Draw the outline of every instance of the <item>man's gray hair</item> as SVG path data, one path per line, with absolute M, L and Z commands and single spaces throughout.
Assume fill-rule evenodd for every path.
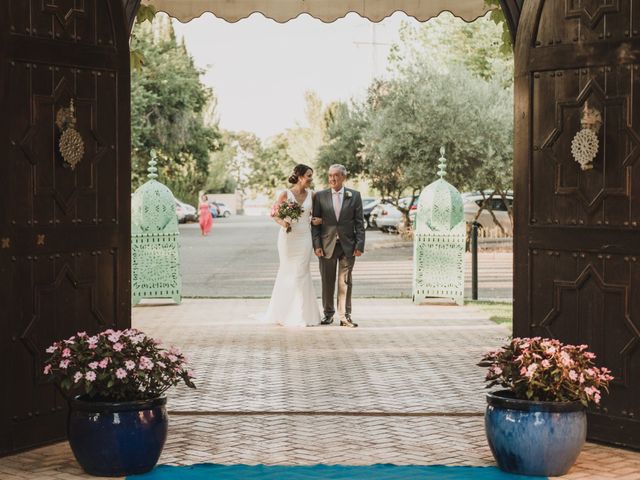
M 339 170 L 344 177 L 346 177 L 348 172 L 345 166 L 341 164 L 334 164 L 330 166 L 329 171 L 333 169 L 334 170 Z

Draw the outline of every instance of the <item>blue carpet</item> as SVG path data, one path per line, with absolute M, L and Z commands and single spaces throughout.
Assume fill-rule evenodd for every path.
M 190 466 L 178 467 L 161 465 L 148 474 L 127 477 L 132 480 L 486 480 L 542 480 L 544 477 L 536 477 L 506 474 L 495 467 L 416 466 L 377 465 L 367 466 L 333 466 L 329 465 L 297 466 L 231 465 L 199 464 Z

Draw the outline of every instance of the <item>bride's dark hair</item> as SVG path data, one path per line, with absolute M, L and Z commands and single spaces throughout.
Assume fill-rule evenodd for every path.
M 310 167 L 306 165 L 302 164 L 299 164 L 294 168 L 293 173 L 288 179 L 289 183 L 294 184 L 298 183 L 299 178 L 305 175 L 309 170 L 313 171 L 314 170 Z

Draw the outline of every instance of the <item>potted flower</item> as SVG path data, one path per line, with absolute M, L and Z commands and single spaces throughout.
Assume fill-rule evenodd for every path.
M 487 353 L 478 365 L 488 367 L 486 378 L 489 387 L 500 386 L 506 389 L 488 394 L 485 418 L 485 428 L 489 446 L 500 468 L 508 472 L 528 475 L 557 476 L 565 474 L 575 462 L 586 440 L 587 426 L 586 408 L 591 404 L 599 404 L 603 394 L 608 391 L 608 384 L 613 379 L 608 369 L 596 367 L 594 363 L 596 356 L 587 350 L 587 345 L 565 345 L 557 340 L 537 338 L 515 338 L 501 349 Z
M 60 386 L 63 392 L 71 393 L 68 426 L 68 438 L 76 459 L 87 473 L 100 476 L 123 476 L 148 472 L 157 463 L 166 439 L 168 424 L 165 391 L 182 382 L 194 389 L 191 371 L 187 369 L 184 355 L 175 347 L 164 349 L 159 342 L 134 329 L 115 331 L 110 329 L 93 336 L 83 332 L 54 344 L 45 350 L 50 356 L 45 362 L 44 373 Z

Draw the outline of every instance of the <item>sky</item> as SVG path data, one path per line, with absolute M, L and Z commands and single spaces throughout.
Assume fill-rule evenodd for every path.
M 383 76 L 387 70 L 387 58 L 391 45 L 399 39 L 399 27 L 403 21 L 417 22 L 400 11 L 376 25 L 354 13 L 327 25 L 305 14 L 284 24 L 280 24 L 257 13 L 246 19 L 232 24 L 208 14 L 184 24 L 174 20 L 174 26 L 178 38 L 183 38 L 198 67 L 204 69 L 203 82 L 213 89 L 218 98 L 218 115 L 221 127 L 225 129 L 250 131 L 265 139 L 304 122 L 304 92 L 312 89 L 326 103 L 336 100 L 347 100 L 355 96 L 362 96 L 373 78 Z

